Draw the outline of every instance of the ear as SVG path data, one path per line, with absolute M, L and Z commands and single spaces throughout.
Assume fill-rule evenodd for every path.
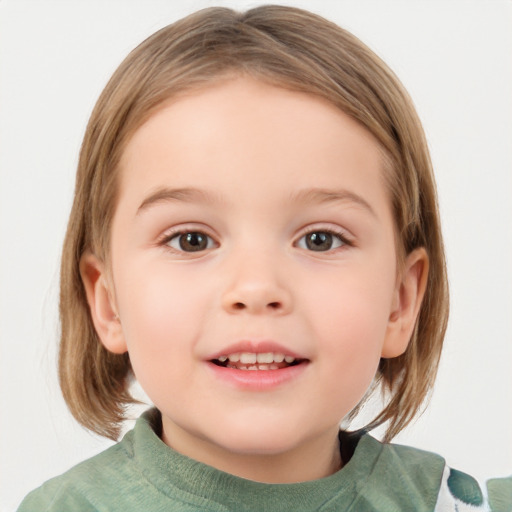
M 112 286 L 106 274 L 105 265 L 92 253 L 88 252 L 81 257 L 80 264 L 80 273 L 84 285 L 93 323 L 100 340 L 107 350 L 117 354 L 121 354 L 127 352 L 127 347 L 125 342 L 121 325 L 117 312 Z
M 403 270 L 398 278 L 387 330 L 386 337 L 383 347 L 381 357 L 386 358 L 396 357 L 404 353 L 411 339 L 424 295 L 428 278 L 429 260 L 425 248 L 417 248 L 407 256 Z

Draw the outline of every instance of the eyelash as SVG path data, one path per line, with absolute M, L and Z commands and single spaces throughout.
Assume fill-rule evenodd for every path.
M 213 237 L 202 231 L 198 229 L 181 229 L 166 233 L 158 243 L 158 245 L 163 246 L 168 249 L 176 253 L 183 254 L 190 254 L 196 252 L 203 252 L 206 250 L 213 248 L 218 245 L 214 240 Z M 188 251 L 170 246 L 170 242 L 177 238 L 179 243 L 179 237 L 184 235 L 199 235 L 207 238 L 207 246 L 203 249 L 195 251 Z
M 338 229 L 328 228 L 324 228 L 320 227 L 318 228 L 308 228 L 302 232 L 297 241 L 294 245 L 299 246 L 300 241 L 306 238 L 306 236 L 316 234 L 326 234 L 330 236 L 339 240 L 340 244 L 336 247 L 328 249 L 324 251 L 316 251 L 307 247 L 301 247 L 301 248 L 312 252 L 331 253 L 335 251 L 341 250 L 345 247 L 353 247 L 354 243 L 349 237 L 346 232 Z
M 314 229 L 308 228 L 301 233 L 296 242 L 294 242 L 294 246 L 311 252 L 330 253 L 339 250 L 343 250 L 344 247 L 350 247 L 354 246 L 353 241 L 347 236 L 346 232 L 340 230 L 329 228 L 318 228 Z M 203 253 L 203 252 L 219 246 L 212 237 L 203 231 L 195 229 L 182 229 L 166 233 L 157 244 L 176 253 L 183 254 Z M 323 250 L 316 251 L 307 246 L 307 242 L 302 246 L 298 244 L 309 235 L 321 234 L 330 236 L 333 243 L 333 238 L 338 239 L 339 245 Z M 183 246 L 179 238 L 184 235 L 190 235 L 206 237 L 206 247 L 195 250 L 187 251 L 183 249 Z M 169 243 L 176 239 L 181 248 L 173 247 Z

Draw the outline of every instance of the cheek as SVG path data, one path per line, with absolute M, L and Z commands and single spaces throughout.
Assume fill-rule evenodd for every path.
M 155 342 L 167 338 L 182 324 L 191 325 L 189 321 L 193 318 L 195 313 L 193 305 L 201 295 L 195 288 L 199 285 L 197 280 L 186 279 L 179 271 L 172 272 L 166 264 L 158 263 L 132 265 L 128 271 L 118 274 L 117 282 L 121 285 L 116 291 L 119 302 L 120 314 L 125 321 L 124 325 L 128 331 L 138 338 L 142 336 L 147 337 L 145 333 L 152 333 Z
M 165 267 L 154 264 L 140 269 L 133 265 L 128 273 L 118 275 L 118 282 L 123 284 L 116 291 L 119 298 L 119 309 L 126 343 L 135 374 L 144 387 L 144 375 L 151 374 L 151 380 L 163 379 L 168 380 L 171 374 L 177 377 L 182 370 L 186 372 L 186 362 L 190 360 L 190 354 L 193 350 L 197 337 L 201 307 L 199 301 L 202 295 L 193 288 L 199 286 L 197 280 L 191 282 L 171 273 Z
M 360 341 L 364 339 L 371 345 L 381 342 L 385 333 L 391 311 L 394 288 L 394 277 L 393 266 L 380 265 L 376 264 L 354 265 L 349 268 L 335 269 L 323 275 L 316 271 L 313 278 L 300 287 L 310 292 L 303 296 L 307 304 L 303 313 L 305 317 L 314 312 L 316 320 L 325 333 L 325 339 L 343 339 L 360 348 Z
M 339 302 L 326 305 L 320 325 L 321 332 L 318 339 L 324 340 L 322 349 L 327 358 L 339 367 L 343 368 L 343 372 L 357 380 L 361 377 L 365 378 L 369 375 L 373 378 L 381 353 L 386 334 L 388 314 L 384 313 L 382 309 L 378 309 L 362 297 L 351 294 L 350 296 L 340 298 Z
M 327 375 L 333 376 L 333 395 L 339 394 L 340 385 L 345 387 L 351 400 L 357 403 L 372 381 L 379 363 L 383 345 L 386 335 L 393 294 L 393 272 L 382 273 L 377 265 L 371 269 L 367 267 L 359 269 L 351 267 L 350 272 L 335 274 L 329 280 L 329 286 L 323 286 L 317 281 L 309 298 L 307 310 L 317 312 L 315 316 L 310 316 L 311 327 L 317 336 L 323 369 Z
M 333 408 L 333 413 L 338 420 L 342 418 L 359 403 L 369 388 L 375 377 L 379 363 L 386 330 L 386 323 L 382 315 L 374 309 L 370 308 L 365 300 L 351 296 L 348 303 L 340 304 L 339 308 L 331 307 L 330 311 L 325 311 L 325 319 L 321 324 L 325 327 L 319 337 L 324 340 L 322 347 L 322 356 L 319 360 L 319 373 L 327 377 L 325 392 L 326 397 Z

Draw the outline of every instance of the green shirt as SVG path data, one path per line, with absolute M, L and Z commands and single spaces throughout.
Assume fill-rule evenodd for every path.
M 179 454 L 163 443 L 155 432 L 158 416 L 154 409 L 144 414 L 122 441 L 96 456 L 79 464 L 62 475 L 47 482 L 27 496 L 17 512 L 97 512 L 218 511 L 343 511 L 361 512 L 382 511 L 386 512 L 403 511 L 428 512 L 493 510 L 501 512 L 512 509 L 512 479 L 494 482 L 498 498 L 497 505 L 507 507 L 506 501 L 510 498 L 510 508 L 490 508 L 476 481 L 467 475 L 448 469 L 440 456 L 408 447 L 381 443 L 366 434 L 361 437 L 349 462 L 339 471 L 328 477 L 314 481 L 292 484 L 263 484 L 233 476 Z M 479 505 L 464 509 L 467 504 Z

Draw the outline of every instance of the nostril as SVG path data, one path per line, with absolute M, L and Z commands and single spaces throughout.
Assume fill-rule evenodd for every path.
M 255 313 L 264 313 L 265 311 L 268 313 L 277 313 L 281 312 L 285 310 L 285 304 L 281 301 L 276 301 L 268 302 L 264 300 L 258 300 L 253 300 L 243 301 L 229 301 L 223 305 L 232 313 L 244 312 L 245 311 Z

